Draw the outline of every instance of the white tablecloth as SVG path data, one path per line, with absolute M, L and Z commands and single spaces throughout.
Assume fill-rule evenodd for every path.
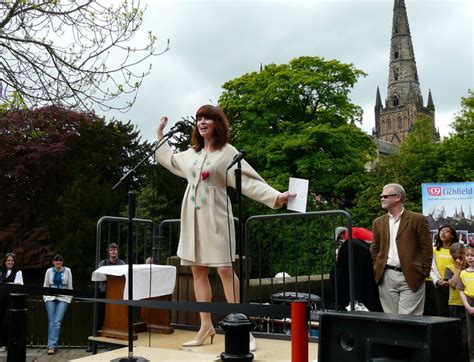
M 146 298 L 168 295 L 173 293 L 176 281 L 176 267 L 172 266 L 164 265 L 137 264 L 139 265 L 133 265 L 133 300 L 138 300 Z M 128 265 L 120 265 L 118 266 L 103 266 L 94 271 L 92 274 L 91 280 L 97 282 L 107 280 L 107 275 L 120 276 L 125 276 L 125 284 L 123 296 L 123 300 L 128 299 Z M 151 278 L 151 292 L 150 289 L 150 276 Z

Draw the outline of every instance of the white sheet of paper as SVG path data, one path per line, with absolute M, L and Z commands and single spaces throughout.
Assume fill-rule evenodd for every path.
M 304 213 L 306 212 L 307 200 L 308 193 L 309 181 L 305 179 L 295 178 L 289 178 L 289 184 L 288 191 L 293 192 L 297 194 L 297 196 L 293 198 L 290 198 L 287 205 L 287 209 L 295 211 Z

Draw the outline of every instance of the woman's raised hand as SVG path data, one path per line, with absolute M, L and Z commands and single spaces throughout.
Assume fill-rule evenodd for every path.
M 161 118 L 157 131 L 157 136 L 158 140 L 161 140 L 163 138 L 164 132 L 163 132 L 168 122 L 168 117 L 165 116 Z

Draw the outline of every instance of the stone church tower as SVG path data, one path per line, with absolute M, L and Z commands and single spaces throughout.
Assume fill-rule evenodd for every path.
M 406 9 L 404 0 L 394 0 L 392 31 L 391 38 L 389 72 L 387 94 L 384 107 L 381 98 L 379 89 L 377 86 L 375 109 L 375 128 L 373 132 L 374 138 L 397 145 L 404 140 L 410 131 L 412 124 L 420 113 L 429 116 L 435 133 L 435 109 L 430 89 L 426 108 L 423 104 L 415 58 Z

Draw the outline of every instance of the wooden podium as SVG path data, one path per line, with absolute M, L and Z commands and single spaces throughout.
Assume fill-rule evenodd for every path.
M 133 291 L 134 300 L 163 300 L 170 301 L 174 289 L 176 278 L 176 268 L 172 266 L 151 265 L 133 265 L 134 282 Z M 122 300 L 128 298 L 128 266 L 125 265 L 121 266 L 104 266 L 96 270 L 92 276 L 92 281 L 107 281 L 106 298 Z M 124 339 L 128 339 L 128 306 L 124 305 L 110 304 L 105 304 L 105 315 L 103 327 L 99 332 L 100 336 Z M 134 324 L 134 331 L 133 340 L 137 339 L 136 333 L 146 331 L 146 330 L 170 334 L 174 332 L 171 322 L 170 311 L 152 308 L 142 308 L 142 317 L 144 322 Z
M 123 339 L 128 339 L 128 306 L 124 305 L 110 304 L 106 304 L 105 309 L 105 317 L 102 329 L 99 331 L 99 335 L 105 337 L 109 337 Z M 125 276 L 119 276 L 107 275 L 107 282 L 106 299 L 123 299 L 123 292 L 125 285 Z M 136 334 L 138 332 L 134 324 L 134 328 L 133 341 L 138 338 Z
M 174 332 L 174 328 L 171 325 L 171 314 L 169 310 L 165 310 L 143 307 L 141 313 L 142 313 L 142 317 L 148 331 L 156 332 L 166 334 L 171 334 Z M 171 301 L 171 295 L 164 296 L 148 298 L 145 300 L 156 301 Z

